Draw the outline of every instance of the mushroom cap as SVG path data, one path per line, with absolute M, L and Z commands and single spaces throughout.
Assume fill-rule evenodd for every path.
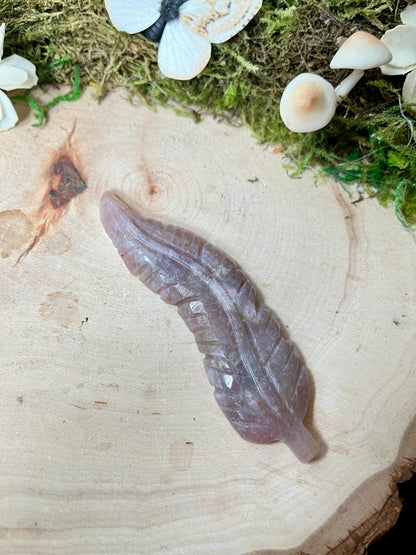
M 326 126 L 332 118 L 335 112 L 337 104 L 335 91 L 333 86 L 327 81 L 319 75 L 310 73 L 302 73 L 297 76 L 288 84 L 283 93 L 280 104 L 280 114 L 285 125 L 291 130 L 297 132 L 311 132 L 322 128 Z
M 330 66 L 332 68 L 358 69 L 363 70 L 378 67 L 389 62 L 392 57 L 388 47 L 372 34 L 364 31 L 357 31 L 348 38 L 341 46 L 331 61 Z
M 403 85 L 402 94 L 403 97 L 406 102 L 416 104 L 416 69 L 409 73 L 406 77 Z
M 381 41 L 388 47 L 392 54 L 392 58 L 390 62 L 380 68 L 384 75 L 395 75 L 407 73 L 416 67 L 416 26 L 406 25 L 399 25 L 388 31 L 381 37 Z

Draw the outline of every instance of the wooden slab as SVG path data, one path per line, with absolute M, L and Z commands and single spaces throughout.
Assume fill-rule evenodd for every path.
M 237 554 L 268 551 L 289 553 L 359 552 L 372 538 L 393 523 L 399 510 L 394 484 L 416 461 L 415 397 L 416 393 L 415 281 L 416 269 L 415 243 L 390 212 L 371 200 L 352 205 L 339 186 L 328 181 L 315 183 L 312 173 L 290 180 L 283 156 L 257 144 L 244 128 L 233 128 L 207 118 L 201 125 L 163 109 L 156 112 L 126 102 L 123 91 L 111 93 L 99 106 L 87 91 L 79 101 L 55 107 L 45 128 L 32 128 L 30 117 L 0 136 L 1 363 L 0 552 L 9 554 L 104 553 Z M 145 215 L 189 228 L 228 253 L 252 279 L 301 352 L 313 382 L 314 400 L 305 422 L 322 446 L 321 456 L 311 464 L 300 464 L 283 443 L 262 446 L 246 443 L 233 431 L 216 404 L 193 337 L 175 312 L 128 273 L 98 220 L 99 196 L 108 189 L 119 192 Z M 50 191 L 56 184 L 53 166 L 64 154 L 72 160 L 88 188 L 57 209 L 52 208 Z

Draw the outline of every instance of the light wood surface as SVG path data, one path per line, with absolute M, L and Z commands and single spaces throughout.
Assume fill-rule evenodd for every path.
M 416 462 L 415 398 L 416 394 L 415 243 L 389 210 L 382 209 L 374 200 L 353 204 L 337 184 L 317 180 L 308 172 L 293 180 L 282 165 L 291 161 L 256 143 L 244 128 L 233 128 L 208 118 L 199 124 L 162 108 L 157 112 L 127 103 L 122 90 L 113 92 L 99 105 L 88 90 L 79 101 L 56 106 L 46 127 L 34 129 L 26 118 L 14 129 L 0 135 L 0 249 L 1 363 L 0 552 L 9 554 L 104 553 L 240 554 L 268 550 L 286 553 L 358 552 L 372 537 L 393 523 L 399 510 L 394 485 Z M 305 422 L 321 445 L 321 455 L 313 463 L 301 464 L 283 443 L 264 446 L 245 443 L 232 429 L 215 402 L 193 337 L 175 311 L 129 274 L 98 221 L 99 197 L 106 189 L 118 192 L 144 215 L 186 227 L 212 242 L 240 265 L 275 312 L 303 356 L 313 384 L 313 402 Z M 48 204 L 52 165 L 63 152 L 72 158 L 88 188 L 58 211 Z M 26 252 L 36 235 L 40 239 Z

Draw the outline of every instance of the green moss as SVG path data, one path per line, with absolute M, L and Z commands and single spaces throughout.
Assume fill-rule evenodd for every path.
M 61 102 L 73 101 L 81 97 L 82 91 L 80 83 L 80 73 L 79 66 L 74 66 L 74 77 L 73 88 L 70 93 L 63 95 L 57 95 L 45 105 L 41 106 L 30 97 L 27 95 L 15 95 L 10 98 L 13 100 L 20 100 L 25 102 L 33 109 L 34 117 L 39 121 L 35 124 L 32 125 L 36 127 L 42 126 L 45 122 L 45 118 L 49 110 Z M 53 63 L 49 65 L 52 67 L 68 61 L 66 58 Z
M 293 162 L 293 172 L 297 173 L 307 165 L 319 163 L 347 189 L 359 186 L 385 206 L 392 203 L 400 220 L 406 225 L 416 225 L 416 151 L 415 140 L 416 106 L 400 105 L 400 92 L 404 77 L 384 77 L 379 70 L 368 71 L 346 100 L 339 106 L 335 117 L 325 129 L 309 134 L 291 133 L 280 121 L 279 100 L 286 84 L 297 74 L 304 71 L 316 72 L 336 85 L 349 72 L 329 69 L 329 62 L 337 48 L 337 39 L 360 29 L 372 32 L 378 36 L 399 23 L 397 14 L 408 3 L 401 0 L 342 0 L 264 0 L 262 8 L 255 18 L 242 32 L 226 43 L 214 46 L 210 63 L 201 75 L 191 81 L 183 82 L 162 77 L 157 65 L 157 47 L 141 36 L 119 33 L 110 23 L 102 0 L 21 0 L 17 3 L 10 0 L 0 2 L 0 20 L 6 23 L 5 55 L 15 52 L 35 62 L 42 83 L 73 84 L 75 66 L 80 67 L 80 82 L 82 87 L 90 83 L 95 85 L 98 99 L 114 86 L 123 86 L 145 103 L 170 105 L 181 113 L 191 115 L 197 120 L 205 113 L 212 113 L 229 121 L 247 125 L 259 141 L 274 145 L 283 145 Z

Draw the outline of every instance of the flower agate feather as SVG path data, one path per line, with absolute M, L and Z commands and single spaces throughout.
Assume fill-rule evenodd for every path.
M 310 388 L 307 372 L 300 362 L 293 344 L 281 336 L 279 325 L 269 308 L 259 300 L 253 286 L 233 262 L 217 249 L 190 231 L 142 217 L 128 207 L 114 195 L 106 192 L 101 199 L 101 221 L 130 272 L 140 277 L 141 281 L 167 303 L 175 305 L 180 315 L 193 334 L 200 351 L 205 355 L 204 364 L 208 379 L 215 389 L 215 397 L 220 407 L 232 425 L 245 440 L 263 444 L 279 440 L 285 443 L 303 463 L 316 457 L 320 447 L 302 423 L 310 398 Z

